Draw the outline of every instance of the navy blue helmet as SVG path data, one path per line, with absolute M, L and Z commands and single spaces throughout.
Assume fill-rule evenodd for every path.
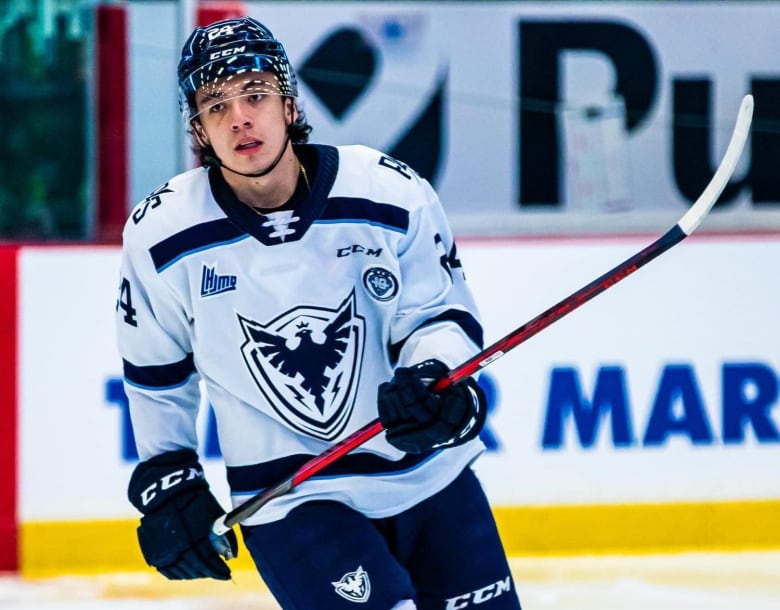
M 200 88 L 219 79 L 223 82 L 251 72 L 269 72 L 274 74 L 276 83 L 258 81 L 254 92 L 269 93 L 298 98 L 297 81 L 282 43 L 276 39 L 268 28 L 250 16 L 224 20 L 194 29 L 183 46 L 178 68 L 179 100 L 182 113 L 187 123 L 197 115 L 195 92 Z M 249 92 L 244 83 L 241 95 Z M 240 78 L 241 83 L 248 82 L 246 78 Z

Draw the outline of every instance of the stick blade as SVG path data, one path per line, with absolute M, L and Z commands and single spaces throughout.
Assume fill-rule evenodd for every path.
M 729 143 L 721 161 L 715 173 L 707 186 L 693 205 L 677 224 L 686 235 L 690 235 L 700 224 L 704 218 L 712 208 L 732 176 L 740 157 L 749 134 L 753 113 L 754 103 L 753 96 L 749 94 L 743 97 Z

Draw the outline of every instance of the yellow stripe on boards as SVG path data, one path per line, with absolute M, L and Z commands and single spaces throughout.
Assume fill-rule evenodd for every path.
M 557 506 L 496 506 L 494 512 L 507 553 L 511 556 L 568 555 L 622 553 L 633 554 L 698 550 L 729 550 L 780 549 L 780 500 L 741 502 Z M 135 520 L 106 520 L 98 521 L 24 522 L 20 529 L 20 570 L 23 575 L 33 577 L 111 572 L 149 571 L 138 548 Z M 246 548 L 240 542 L 239 557 L 229 563 L 234 570 L 255 570 Z
M 25 576 L 36 578 L 68 574 L 89 574 L 109 572 L 155 571 L 145 563 L 138 545 L 136 534 L 137 520 L 102 520 L 93 521 L 27 522 L 20 526 L 20 572 Z M 231 568 L 237 570 L 255 570 L 254 565 L 239 536 L 239 556 L 230 562 Z
M 558 506 L 520 507 L 495 507 L 494 512 L 507 553 L 514 556 L 555 554 L 566 555 L 586 554 L 674 552 L 692 550 L 780 549 L 780 500 L 737 502 Z

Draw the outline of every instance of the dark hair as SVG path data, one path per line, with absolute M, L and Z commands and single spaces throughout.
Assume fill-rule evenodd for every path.
M 313 131 L 313 127 L 309 124 L 305 115 L 304 111 L 298 108 L 298 115 L 288 128 L 288 133 L 293 144 L 303 144 L 308 142 L 310 133 Z

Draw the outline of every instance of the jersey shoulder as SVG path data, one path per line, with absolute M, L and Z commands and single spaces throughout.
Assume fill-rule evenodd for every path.
M 362 197 L 376 202 L 387 203 L 410 209 L 436 198 L 429 183 L 407 164 L 379 150 L 363 145 L 347 145 L 337 147 L 339 157 L 338 174 L 330 196 Z
M 177 175 L 155 188 L 142 200 L 133 207 L 125 224 L 123 238 L 125 243 L 131 242 L 147 247 L 152 245 L 191 226 L 224 216 L 211 195 L 207 170 L 199 167 Z

